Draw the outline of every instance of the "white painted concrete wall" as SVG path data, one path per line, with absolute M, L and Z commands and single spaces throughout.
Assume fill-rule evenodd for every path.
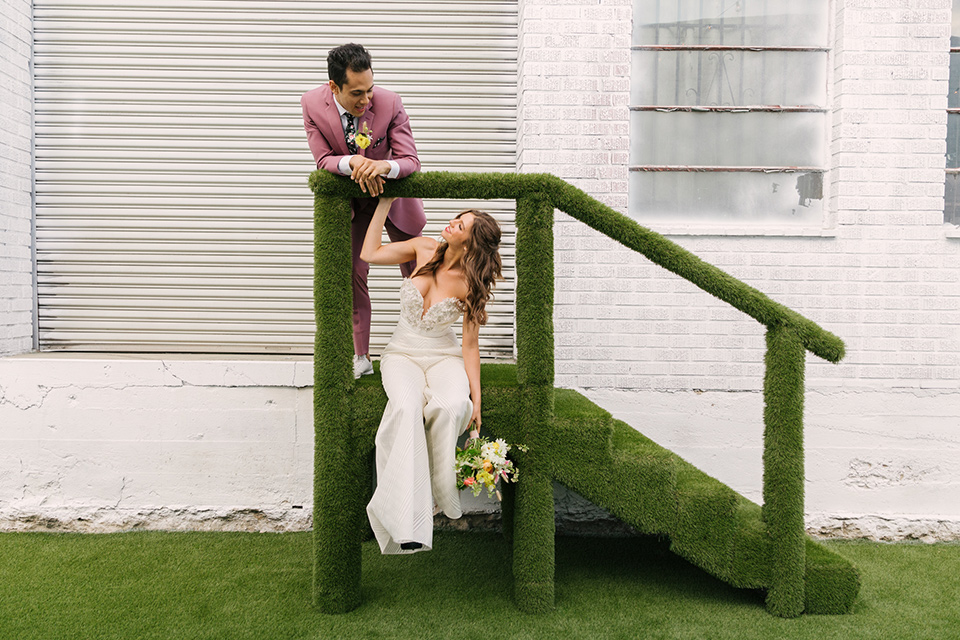
M 167 528 L 228 527 L 279 529 L 306 526 L 312 502 L 312 362 L 305 358 L 269 361 L 234 359 L 162 359 L 143 357 L 32 354 L 0 359 L 0 529 L 42 526 L 96 530 L 142 526 Z
M 28 0 L 0 0 L 3 20 L 0 30 L 0 356 L 28 351 L 33 347 L 33 287 L 31 247 L 32 239 L 32 41 L 32 3 Z
M 83 531 L 109 531 L 136 528 L 284 531 L 310 528 L 313 496 L 313 363 L 310 357 L 280 357 L 269 359 L 140 356 L 64 354 L 29 354 L 0 359 L 0 530 L 49 529 Z M 490 512 L 491 502 L 466 496 L 463 505 L 473 512 Z
M 950 0 L 836 1 L 831 91 L 830 219 L 822 236 L 794 237 L 772 227 L 757 235 L 674 235 L 679 243 L 846 339 L 849 356 L 837 366 L 809 357 L 806 426 L 808 525 L 825 534 L 949 539 L 960 537 L 960 465 L 953 464 L 960 453 L 960 243 L 942 223 Z M 300 528 L 309 523 L 312 432 L 309 361 L 63 357 L 49 354 L 0 359 L 0 528 L 39 527 L 48 519 L 71 527 Z M 632 425 L 756 501 L 761 497 L 763 328 L 695 288 L 561 214 L 556 225 L 556 326 L 557 384 L 578 389 Z M 520 0 L 519 171 L 555 173 L 621 211 L 626 211 L 631 0 Z

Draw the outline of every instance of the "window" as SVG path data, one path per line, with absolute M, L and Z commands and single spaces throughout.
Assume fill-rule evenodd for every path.
M 953 0 L 953 4 L 950 46 L 949 84 L 947 118 L 946 176 L 944 222 L 960 226 L 960 0 Z
M 823 209 L 824 159 L 826 155 L 827 2 L 801 2 L 782 0 L 635 0 L 631 92 L 630 213 L 641 221 L 658 219 L 713 223 L 728 221 L 821 224 Z

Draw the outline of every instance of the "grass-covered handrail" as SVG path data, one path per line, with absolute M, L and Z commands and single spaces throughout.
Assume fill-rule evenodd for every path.
M 404 179 L 388 182 L 386 192 L 389 196 L 430 198 L 475 199 L 518 199 L 526 195 L 542 194 L 548 198 L 553 206 L 601 233 L 640 253 L 656 264 L 687 280 L 766 326 L 787 328 L 799 338 L 804 348 L 827 361 L 837 362 L 844 357 L 844 343 L 836 336 L 794 311 L 774 301 L 763 293 L 710 264 L 663 236 L 646 228 L 559 178 L 548 174 L 421 172 Z M 318 195 L 342 197 L 365 197 L 358 186 L 347 178 L 316 170 L 309 178 L 310 188 Z

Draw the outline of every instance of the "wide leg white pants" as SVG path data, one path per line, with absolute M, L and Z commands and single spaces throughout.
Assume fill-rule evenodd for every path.
M 462 515 L 454 465 L 457 438 L 466 430 L 472 411 L 468 382 L 462 358 L 445 355 L 414 356 L 409 354 L 388 353 L 381 360 L 382 378 L 388 401 L 376 438 L 377 487 L 367 509 L 369 520 L 383 554 L 412 553 L 399 547 L 403 542 L 420 542 L 424 551 L 432 548 L 434 501 L 449 518 L 458 518 Z

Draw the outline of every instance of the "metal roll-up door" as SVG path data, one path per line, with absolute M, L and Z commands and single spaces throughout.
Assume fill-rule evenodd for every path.
M 141 0 L 37 0 L 35 7 L 36 194 L 40 346 L 46 350 L 204 353 L 311 353 L 314 329 L 312 302 L 312 196 L 305 182 L 314 165 L 302 125 L 299 95 L 326 82 L 326 51 L 344 42 L 362 42 L 373 55 L 376 82 L 401 94 L 410 117 L 424 171 L 515 171 L 517 6 L 513 1 L 321 2 L 190 0 L 156 3 Z M 514 248 L 513 201 L 426 201 L 428 223 L 423 234 L 435 237 L 460 208 L 477 205 L 492 212 L 505 228 L 502 249 L 507 279 L 498 286 L 488 325 L 480 333 L 485 358 L 513 357 Z M 374 306 L 372 352 L 379 353 L 397 318 L 398 269 L 373 267 L 369 282 Z

